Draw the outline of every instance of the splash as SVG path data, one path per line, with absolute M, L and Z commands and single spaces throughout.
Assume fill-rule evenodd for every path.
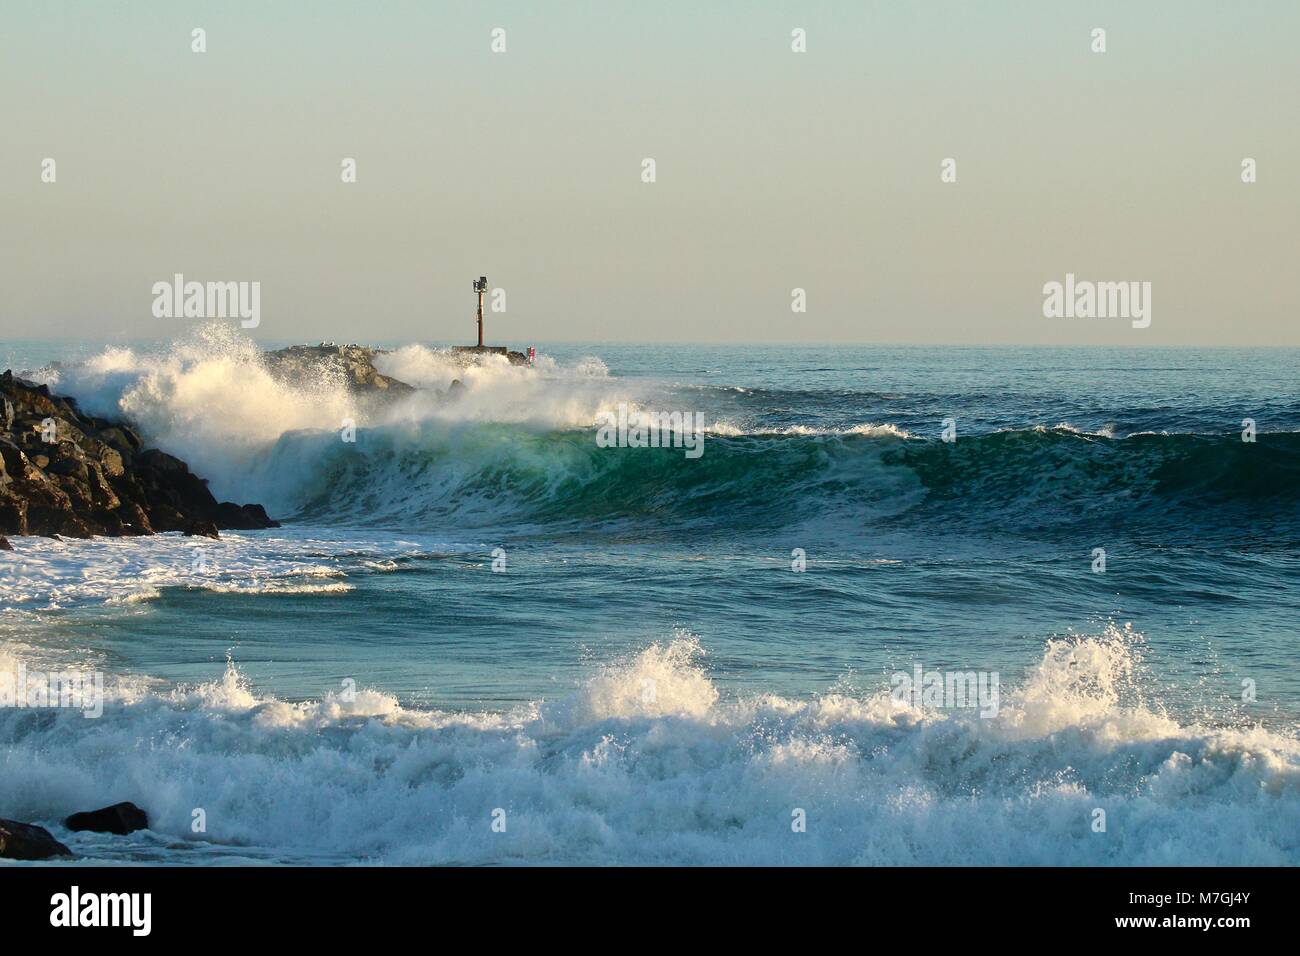
M 943 509 L 947 525 L 1032 531 L 1086 524 L 1089 529 L 1194 523 L 1203 540 L 1248 524 L 1276 537 L 1300 528 L 1300 433 L 1272 433 L 1248 445 L 1235 436 L 1137 434 L 1115 439 L 1110 427 L 1086 434 L 1066 423 L 969 435 L 952 444 L 918 436 L 888 421 L 836 427 L 796 424 L 767 428 L 716 420 L 699 463 L 672 462 L 654 449 L 598 449 L 594 441 L 597 413 L 624 405 L 632 412 L 707 404 L 721 393 L 697 389 L 686 404 L 663 383 L 618 379 L 595 357 L 562 366 L 543 355 L 537 367 L 517 367 L 498 356 L 466 369 L 447 351 L 412 344 L 377 357 L 380 371 L 419 387 L 399 402 L 360 407 L 336 373 L 290 387 L 265 370 L 257 347 L 236 329 L 212 326 L 155 353 L 110 349 L 84 363 L 49 374 L 93 413 L 127 416 L 150 442 L 186 460 L 221 499 L 262 502 L 274 516 L 344 526 L 361 522 L 442 533 L 452 527 L 649 525 L 680 533 L 726 525 L 760 531 L 830 522 L 845 530 L 911 514 L 929 526 L 935 506 Z M 358 425 L 356 443 L 341 442 L 339 428 L 346 419 Z M 453 401 L 444 394 L 454 379 L 466 386 Z
M 123 417 L 140 430 L 147 442 L 183 459 L 208 481 L 218 498 L 263 502 L 279 511 L 294 511 L 310 498 L 311 480 L 338 450 L 340 430 L 349 421 L 401 444 L 413 429 L 430 429 L 446 436 L 475 424 L 507 423 L 535 431 L 591 427 L 597 411 L 613 402 L 634 401 L 597 358 L 586 358 L 564 368 L 544 356 L 537 367 L 513 367 L 501 356 L 488 356 L 481 366 L 464 367 L 447 351 L 411 344 L 376 358 L 377 369 L 421 389 L 404 401 L 381 405 L 358 402 L 338 370 L 321 368 L 316 378 L 287 384 L 267 370 L 260 347 L 238 329 L 219 323 L 199 328 L 191 335 L 152 352 L 112 347 L 83 362 L 40 372 L 36 378 L 77 399 L 88 412 L 105 417 Z M 467 386 L 454 403 L 446 400 L 443 394 L 454 379 Z
M 256 694 L 233 663 L 213 683 L 172 689 L 110 688 L 105 713 L 97 722 L 66 714 L 1 713 L 0 801 L 11 815 L 48 822 L 74 848 L 107 859 L 153 858 L 176 840 L 192 848 L 175 861 L 196 863 L 249 858 L 295 862 L 686 864 L 1152 864 L 1247 865 L 1300 863 L 1300 742 L 1262 729 L 1180 725 L 1127 691 L 1137 670 L 1134 635 L 1116 631 L 1049 644 L 995 719 L 938 714 L 895 702 L 887 689 L 857 696 L 840 692 L 804 700 L 769 695 L 725 697 L 711 684 L 697 639 L 681 633 L 623 662 L 601 666 L 572 694 L 498 715 L 413 710 L 373 687 L 295 704 Z M 61 831 L 55 822 L 70 811 L 105 802 L 105 794 L 132 795 L 152 815 L 154 834 L 100 845 Z M 190 827 L 193 807 L 205 808 L 209 829 L 196 835 Z M 495 809 L 505 810 L 506 833 L 494 833 L 488 824 Z M 1109 815 L 1106 834 L 1089 826 L 1098 807 Z M 806 832 L 791 829 L 795 810 L 803 810 Z
M 250 339 L 225 324 L 210 325 L 160 351 L 142 353 L 115 347 L 83 363 L 59 369 L 54 386 L 77 399 L 88 412 L 105 417 L 123 417 L 137 427 L 150 443 L 184 459 L 196 473 L 210 479 L 214 491 L 220 498 L 251 500 L 240 478 L 253 461 L 283 434 L 304 429 L 333 430 L 358 411 L 340 377 L 325 371 L 314 381 L 290 387 L 272 376 L 261 360 L 261 349 Z

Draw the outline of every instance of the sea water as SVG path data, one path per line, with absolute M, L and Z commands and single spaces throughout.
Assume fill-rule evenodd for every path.
M 256 346 L 237 329 L 211 327 L 172 343 L 0 343 L 0 363 L 76 398 L 88 413 L 127 417 L 151 443 L 186 460 L 220 499 L 263 503 L 284 525 L 270 531 L 83 541 L 22 538 L 0 556 L 0 671 L 82 669 L 105 674 L 102 717 L 67 708 L 0 708 L 0 816 L 42 823 L 91 860 L 182 863 L 1255 864 L 1300 862 L 1300 404 L 1297 350 L 1173 350 L 541 344 L 537 366 L 457 369 L 438 348 L 393 342 L 380 367 L 421 390 L 384 408 L 366 408 L 333 378 L 288 389 L 259 368 Z M 702 455 L 687 459 L 679 448 L 599 447 L 594 422 L 617 407 L 703 415 Z M 999 696 L 993 709 L 899 694 L 898 674 L 993 675 Z M 124 838 L 65 832 L 62 817 L 122 799 L 146 808 L 152 828 Z M 468 387 L 455 403 L 440 397 L 454 377 Z

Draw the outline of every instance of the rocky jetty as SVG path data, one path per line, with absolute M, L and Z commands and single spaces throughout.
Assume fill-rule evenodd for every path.
M 511 350 L 503 346 L 452 346 L 450 350 L 450 356 L 462 366 L 467 367 L 481 363 L 486 358 L 490 356 L 501 356 L 506 358 L 511 365 L 526 366 L 530 364 L 528 357 L 525 353 Z
M 364 394 L 380 393 L 396 397 L 414 392 L 413 386 L 380 373 L 374 366 L 374 358 L 383 351 L 360 345 L 336 345 L 332 343 L 322 343 L 316 346 L 298 345 L 264 353 L 264 360 L 274 376 L 295 387 L 308 387 L 321 381 L 323 376 L 340 376 L 352 391 Z
M 145 535 L 171 530 L 217 538 L 219 529 L 256 529 L 276 526 L 260 505 L 218 502 L 208 490 L 206 481 L 191 473 L 184 462 L 157 449 L 146 449 L 140 436 L 124 424 L 84 414 L 73 399 L 52 395 L 47 386 L 27 382 L 6 371 L 0 378 L 0 534 L 60 535 L 70 537 Z
M 400 398 L 415 392 L 416 388 L 407 383 L 379 372 L 374 364 L 376 357 L 385 354 L 386 350 L 355 344 L 341 345 L 324 342 L 318 345 L 297 345 L 264 353 L 264 361 L 274 376 L 296 388 L 308 388 L 323 381 L 340 378 L 352 392 L 364 399 Z M 453 346 L 444 355 L 453 364 L 466 368 L 481 364 L 489 357 L 502 356 L 513 365 L 527 366 L 529 362 L 526 354 L 501 347 Z

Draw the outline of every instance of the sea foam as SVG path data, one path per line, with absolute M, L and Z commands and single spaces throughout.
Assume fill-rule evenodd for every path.
M 409 864 L 1120 864 L 1295 865 L 1300 858 L 1300 746 L 1294 738 L 1260 729 L 1181 725 L 1150 703 L 1126 697 L 1135 652 L 1131 635 L 1113 631 L 1049 645 L 992 719 L 919 710 L 881 692 L 794 699 L 772 695 L 723 696 L 711 682 L 700 642 L 683 633 L 600 667 L 574 691 L 503 714 L 412 710 L 376 688 L 293 704 L 254 693 L 233 664 L 214 683 L 171 689 L 110 686 L 104 716 L 94 722 L 70 713 L 0 712 L 0 738 L 5 740 L 0 800 L 8 815 L 50 824 L 60 839 L 93 858 L 147 861 L 177 842 L 192 850 L 167 858 L 198 863 L 248 859 Z M 149 811 L 154 831 L 129 841 L 104 841 L 66 833 L 56 824 L 66 813 L 130 797 Z M 194 833 L 195 810 L 203 810 L 207 832 Z M 806 833 L 791 828 L 796 811 L 804 811 Z M 496 810 L 504 810 L 505 832 L 491 828 Z M 1097 809 L 1105 811 L 1105 832 L 1094 829 Z

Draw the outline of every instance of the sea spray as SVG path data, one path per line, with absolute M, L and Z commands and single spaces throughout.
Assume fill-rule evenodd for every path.
M 108 348 L 87 360 L 47 372 L 47 377 L 97 415 L 124 415 L 141 429 L 147 441 L 186 460 L 220 498 L 263 502 L 275 517 L 308 516 L 315 521 L 443 531 L 451 527 L 622 526 L 691 535 L 726 525 L 763 534 L 782 527 L 864 528 L 906 515 L 928 526 L 938 507 L 946 527 L 1015 529 L 1027 532 L 1193 524 L 1208 542 L 1247 525 L 1272 536 L 1300 527 L 1300 433 L 1264 432 L 1248 445 L 1235 434 L 1119 434 L 1112 423 L 1094 433 L 1068 424 L 1034 424 L 969 434 L 950 446 L 896 423 L 878 420 L 838 426 L 792 423 L 770 428 L 719 417 L 708 433 L 710 455 L 687 463 L 623 448 L 599 449 L 590 439 L 597 412 L 623 406 L 630 415 L 684 405 L 677 400 L 688 393 L 696 406 L 807 401 L 807 393 L 771 395 L 733 387 L 676 389 L 656 380 L 616 378 L 597 358 L 581 357 L 565 365 L 543 355 L 536 367 L 518 367 L 492 357 L 468 368 L 447 351 L 412 344 L 376 356 L 377 368 L 422 390 L 390 403 L 361 409 L 338 375 L 324 368 L 317 379 L 288 386 L 265 369 L 259 348 L 235 328 L 207 326 L 159 351 Z M 453 402 L 442 395 L 455 379 L 465 385 Z M 345 421 L 355 442 L 339 438 Z
M 208 325 L 164 349 L 145 352 L 114 347 L 85 362 L 59 369 L 57 387 L 74 397 L 88 412 L 106 417 L 124 417 L 140 430 L 148 442 L 186 461 L 194 472 L 205 477 L 219 498 L 256 500 L 242 479 L 251 462 L 284 433 L 306 429 L 335 429 L 344 418 L 359 414 L 339 375 L 324 368 L 316 381 L 291 386 L 275 378 L 262 363 L 260 349 L 250 339 L 226 325 Z
M 456 863 L 1037 864 L 1294 864 L 1300 861 L 1300 743 L 1262 730 L 1184 725 L 1112 691 L 1130 680 L 1129 636 L 1114 630 L 1050 648 L 1007 695 L 997 719 L 928 712 L 894 702 L 887 688 L 857 696 L 720 695 L 712 688 L 695 639 L 685 635 L 603 668 L 570 695 L 494 715 L 412 710 L 374 689 L 294 704 L 255 694 L 232 664 L 218 682 L 121 698 L 110 685 L 105 713 L 93 734 L 77 733 L 64 713 L 39 722 L 0 711 L 0 732 L 8 743 L 0 801 L 22 815 L 43 820 L 148 780 L 150 815 L 159 840 L 192 843 L 189 859 L 348 860 L 412 864 Z M 1090 832 L 1088 822 L 1095 806 L 1109 809 L 1110 838 Z M 508 806 L 510 826 L 504 835 L 490 829 L 492 808 Z M 92 856 L 130 860 L 130 846 L 93 847 Z M 806 832 L 790 833 L 792 807 L 806 810 Z M 196 835 L 190 826 L 195 807 L 205 811 L 207 831 Z

